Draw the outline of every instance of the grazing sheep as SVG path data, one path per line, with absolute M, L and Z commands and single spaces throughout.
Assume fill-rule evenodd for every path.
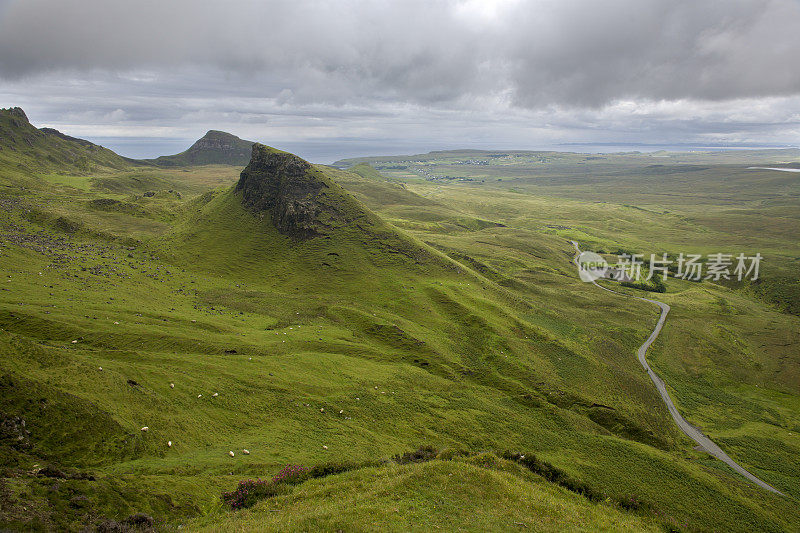
M 104 369 L 102 367 L 98 367 L 98 370 L 101 371 Z
M 172 441 L 168 441 L 167 444 L 167 446 L 171 448 L 172 446 Z
M 234 457 L 235 455 L 233 451 L 229 451 L 228 453 L 230 457 Z
M 243 449 L 242 452 L 244 455 L 249 455 L 250 453 L 250 451 L 246 449 Z
M 149 427 L 147 426 L 145 426 L 141 428 L 142 433 L 143 432 L 147 432 L 149 429 Z
M 212 396 L 213 397 L 218 397 L 218 393 L 215 392 Z
M 323 445 L 323 449 L 326 450 L 328 450 L 328 446 L 327 445 Z
M 71 341 L 73 344 L 75 344 L 79 341 L 76 340 Z
M 198 394 L 198 398 L 201 398 L 202 396 L 202 394 Z
M 174 383 L 170 383 L 169 386 L 172 389 L 174 389 L 175 386 Z

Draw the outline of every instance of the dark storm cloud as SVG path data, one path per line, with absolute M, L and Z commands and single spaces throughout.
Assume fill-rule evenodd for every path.
M 137 139 L 164 138 L 164 148 L 149 155 L 174 151 L 175 142 L 189 143 L 209 129 L 225 129 L 243 137 L 285 147 L 329 145 L 388 153 L 446 147 L 537 148 L 564 142 L 633 142 L 796 143 L 800 136 L 800 70 L 794 67 L 800 54 L 800 0 L 392 0 L 225 0 L 0 0 L 0 107 L 22 105 L 34 123 L 92 139 L 132 139 L 117 146 L 127 151 Z
M 795 0 L 565 0 L 464 2 L 452 1 L 272 1 L 230 0 L 223 2 L 132 0 L 14 0 L 0 5 L 0 77 L 12 78 L 54 70 L 105 70 L 168 69 L 187 66 L 214 68 L 244 78 L 267 80 L 265 95 L 281 93 L 286 101 L 343 103 L 365 98 L 426 103 L 437 103 L 493 96 L 530 109 L 554 103 L 593 107 L 623 98 L 666 99 L 696 98 L 714 100 L 796 94 L 800 91 L 800 70 L 793 67 L 800 52 L 800 4 Z

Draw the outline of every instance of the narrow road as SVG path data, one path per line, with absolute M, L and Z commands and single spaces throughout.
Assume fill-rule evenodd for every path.
M 609 289 L 591 281 L 593 285 L 603 290 L 624 296 L 651 303 L 658 306 L 661 311 L 659 319 L 649 338 L 639 348 L 637 354 L 639 361 L 650 377 L 674 420 L 681 430 L 707 452 L 725 463 L 737 472 L 760 487 L 778 494 L 785 495 L 780 491 L 763 481 L 745 469 L 728 456 L 723 450 L 706 436 L 697 428 L 690 424 L 677 410 L 667 391 L 665 382 L 650 368 L 645 356 L 648 349 L 658 336 L 665 322 L 670 309 L 668 304 L 651 299 L 629 295 Z M 573 261 L 578 268 L 578 257 L 581 253 L 577 241 L 570 241 L 576 249 L 576 254 Z

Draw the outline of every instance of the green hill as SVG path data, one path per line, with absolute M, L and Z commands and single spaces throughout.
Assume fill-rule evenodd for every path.
M 64 174 L 85 174 L 130 168 L 134 161 L 122 157 L 107 149 L 87 141 L 68 136 L 50 128 L 38 129 L 31 125 L 24 111 L 18 108 L 0 109 L 0 163 L 6 172 L 24 176 L 53 172 Z
M 201 519 L 189 525 L 189 531 L 338 531 L 430 531 L 438 529 L 450 531 L 503 531 L 512 530 L 555 531 L 663 531 L 665 526 L 656 521 L 625 512 L 612 505 L 591 502 L 562 488 L 550 484 L 516 466 L 487 454 L 466 460 L 454 461 L 435 461 L 419 464 L 374 467 L 307 482 L 293 492 L 222 519 Z
M 763 330 L 790 346 L 798 320 L 714 284 L 671 283 L 667 295 L 678 330 L 663 333 L 672 343 L 655 346 L 654 360 L 667 369 L 681 409 L 709 424 L 718 413 L 700 402 L 703 395 L 738 412 L 715 429 L 738 460 L 790 496 L 784 498 L 758 489 L 697 449 L 678 432 L 634 354 L 657 318 L 652 306 L 590 289 L 573 272 L 571 245 L 561 236 L 527 223 L 521 212 L 544 213 L 555 222 L 577 211 L 575 204 L 482 190 L 404 187 L 363 166 L 350 172 L 310 164 L 291 154 L 256 144 L 244 172 L 230 167 L 154 168 L 101 172 L 70 184 L 54 182 L 50 173 L 30 174 L 26 185 L 0 188 L 0 527 L 20 530 L 79 530 L 146 512 L 164 529 L 181 526 L 211 530 L 448 528 L 449 520 L 465 529 L 567 529 L 790 530 L 796 525 L 800 475 L 792 433 L 797 426 L 795 357 L 764 341 Z M 224 506 L 219 496 L 249 478 L 270 478 L 290 463 L 328 474 L 293 486 L 243 512 Z M 458 451 L 423 464 L 405 464 L 401 455 L 422 445 Z M 529 461 L 496 459 L 516 449 Z M 680 374 L 711 366 L 700 379 Z M 704 352 L 690 348 L 703 339 Z
M 210 130 L 185 151 L 175 155 L 163 156 L 148 161 L 156 165 L 166 167 L 202 165 L 217 164 L 224 165 L 245 166 L 249 160 L 252 147 L 254 143 L 251 141 L 243 140 L 236 136 L 222 131 Z
M 242 276 L 263 276 L 264 281 L 279 271 L 285 284 L 292 278 L 310 295 L 316 294 L 313 288 L 320 281 L 329 287 L 350 283 L 355 276 L 368 281 L 370 272 L 380 267 L 402 266 L 426 274 L 429 267 L 437 271 L 455 271 L 458 267 L 444 256 L 389 225 L 331 179 L 327 172 L 291 154 L 255 143 L 252 149 L 252 159 L 233 188 L 212 191 L 195 200 L 187 209 L 187 217 L 159 242 L 158 246 L 177 263 L 217 273 L 227 272 Z

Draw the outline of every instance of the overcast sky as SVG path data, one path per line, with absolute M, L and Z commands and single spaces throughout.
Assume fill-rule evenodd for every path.
M 380 0 L 281 1 L 259 0 L 0 0 L 0 107 L 23 106 L 34 125 L 55 127 L 71 135 L 92 139 L 133 157 L 179 152 L 210 128 L 295 151 L 315 161 L 328 162 L 345 156 L 415 152 L 449 147 L 537 149 L 572 143 L 667 145 L 800 145 L 800 0 Z

